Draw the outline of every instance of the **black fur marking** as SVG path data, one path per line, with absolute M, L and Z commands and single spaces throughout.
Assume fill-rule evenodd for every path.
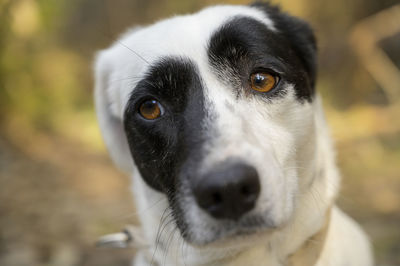
M 189 59 L 165 57 L 153 65 L 143 79 L 138 84 L 134 90 L 128 102 L 124 118 L 124 125 L 131 152 L 135 162 L 142 176 L 148 185 L 157 190 L 165 193 L 171 202 L 172 207 L 178 204 L 172 204 L 176 199 L 176 190 L 179 185 L 182 166 L 188 163 L 189 158 L 193 160 L 201 157 L 200 150 L 201 143 L 203 142 L 201 125 L 204 117 L 204 98 L 202 84 L 195 65 Z M 164 115 L 154 120 L 145 120 L 138 112 L 139 105 L 145 100 L 155 98 L 164 107 Z
M 289 42 L 292 48 L 300 58 L 309 76 L 312 89 L 315 85 L 317 68 L 317 47 L 315 35 L 312 29 L 308 23 L 298 18 L 292 16 L 284 12 L 282 12 L 278 6 L 274 6 L 267 3 L 258 2 L 251 5 L 252 6 L 262 10 L 271 18 L 275 26 L 285 37 Z
M 189 59 L 175 58 L 164 58 L 151 67 L 147 74 L 138 84 L 134 90 L 128 102 L 124 119 L 125 129 L 132 154 L 142 176 L 151 187 L 166 193 L 171 193 L 175 185 L 180 165 L 183 163 L 189 152 L 195 150 L 194 145 L 199 143 L 201 139 L 201 125 L 204 115 L 204 100 L 202 84 L 200 78 L 197 74 L 195 65 Z M 163 116 L 153 120 L 145 120 L 138 113 L 138 106 L 145 100 L 154 98 L 158 100 L 165 110 Z
M 197 167 L 203 156 L 201 147 L 203 142 L 202 124 L 205 116 L 203 87 L 195 64 L 188 59 L 167 57 L 160 60 L 150 68 L 147 74 L 138 84 L 134 90 L 128 102 L 124 117 L 124 124 L 127 137 L 132 156 L 143 178 L 148 185 L 157 190 L 167 195 L 174 219 L 183 237 L 188 238 L 186 234 L 187 224 L 183 219 L 181 207 L 177 203 L 182 180 L 189 177 Z M 143 101 L 152 98 L 156 99 L 164 107 L 164 115 L 154 120 L 146 120 L 138 112 L 138 108 Z
M 269 98 L 275 97 L 285 93 L 283 86 L 288 83 L 294 84 L 298 99 L 311 101 L 314 94 L 315 72 L 316 65 L 315 44 L 311 30 L 306 23 L 283 13 L 267 4 L 255 4 L 255 8 L 263 8 L 274 22 L 278 32 L 272 31 L 264 24 L 249 17 L 235 17 L 214 33 L 210 40 L 208 50 L 209 60 L 221 81 L 234 87 L 238 96 L 243 93 L 252 93 Z M 279 76 L 280 80 L 277 86 L 268 93 L 258 93 L 250 89 L 249 79 L 250 75 L 257 72 L 267 72 Z

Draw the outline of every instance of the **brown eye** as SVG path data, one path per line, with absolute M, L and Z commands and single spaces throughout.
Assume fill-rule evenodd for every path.
M 142 103 L 139 108 L 139 112 L 142 117 L 148 120 L 153 120 L 161 116 L 162 114 L 161 106 L 157 100 L 151 99 L 152 100 L 147 100 Z
M 278 78 L 277 77 L 267 73 L 256 73 L 251 75 L 250 79 L 251 83 L 251 88 L 254 90 L 261 92 L 267 92 L 274 88 L 278 82 Z

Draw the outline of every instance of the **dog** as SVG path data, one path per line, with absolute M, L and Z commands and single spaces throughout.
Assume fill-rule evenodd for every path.
M 306 22 L 287 14 L 269 3 L 256 3 L 248 6 L 219 5 L 207 8 L 195 14 L 172 17 L 149 26 L 130 30 L 109 48 L 99 52 L 95 64 L 95 103 L 102 134 L 112 158 L 118 167 L 132 176 L 132 189 L 141 224 L 141 233 L 146 245 L 136 253 L 133 265 L 203 265 L 328 266 L 368 266 L 373 264 L 371 248 L 367 237 L 357 224 L 335 205 L 340 177 L 335 162 L 335 155 L 324 116 L 320 97 L 315 90 L 317 53 L 315 37 L 311 28 Z

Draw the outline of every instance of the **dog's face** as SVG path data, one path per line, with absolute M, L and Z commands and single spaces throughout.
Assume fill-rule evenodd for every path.
M 107 144 L 116 162 L 128 169 L 132 159 L 142 178 L 150 188 L 163 193 L 167 199 L 177 226 L 185 240 L 193 244 L 202 245 L 235 236 L 276 229 L 285 225 L 291 218 L 296 210 L 297 200 L 311 182 L 315 155 L 315 130 L 313 110 L 315 71 L 315 46 L 313 34 L 307 24 L 267 5 L 256 5 L 251 7 L 223 6 L 211 8 L 190 16 L 176 17 L 127 34 L 111 48 L 102 52 L 97 63 L 97 79 L 96 98 L 100 122 Z

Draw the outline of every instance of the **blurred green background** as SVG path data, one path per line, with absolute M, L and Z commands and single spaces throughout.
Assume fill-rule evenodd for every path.
M 0 266 L 25 265 L 128 265 L 132 250 L 98 250 L 92 246 L 98 236 L 119 230 L 125 224 L 133 223 L 137 219 L 129 191 L 129 179 L 115 170 L 108 157 L 101 139 L 94 112 L 92 97 L 93 92 L 92 63 L 96 51 L 106 47 L 122 32 L 131 26 L 147 24 L 168 16 L 196 11 L 205 6 L 218 3 L 212 0 L 6 0 L 0 0 Z M 319 69 L 318 90 L 322 93 L 329 122 L 338 152 L 338 161 L 343 177 L 339 205 L 363 226 L 373 241 L 378 265 L 400 265 L 400 82 L 400 14 L 398 0 L 339 0 L 335 1 L 295 0 L 276 1 L 283 9 L 310 22 L 316 31 L 319 47 Z M 249 1 L 231 0 L 223 3 L 246 4 Z

